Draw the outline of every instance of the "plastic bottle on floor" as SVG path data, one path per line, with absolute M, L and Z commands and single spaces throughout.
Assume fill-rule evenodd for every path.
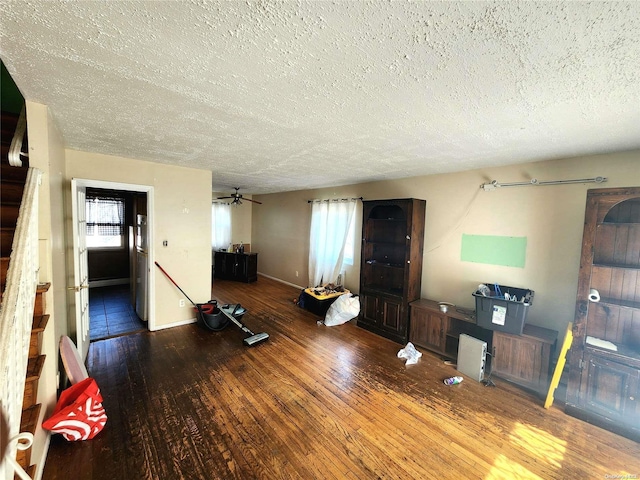
M 463 381 L 463 377 L 459 376 L 453 376 L 455 377 L 451 377 L 444 380 L 444 384 L 449 385 L 454 385 L 459 384 Z

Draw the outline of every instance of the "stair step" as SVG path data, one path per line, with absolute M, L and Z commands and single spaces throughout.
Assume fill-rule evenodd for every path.
M 33 479 L 35 478 L 36 470 L 36 465 L 34 464 L 32 465 L 30 465 L 25 471 L 29 477 Z M 16 475 L 14 478 L 14 480 L 20 480 L 20 478 Z
M 4 177 L 1 182 L 2 187 L 0 191 L 0 203 L 5 204 L 19 205 L 21 202 L 24 189 L 24 183 L 16 183 L 5 181 Z
M 23 410 L 20 427 L 20 432 L 28 432 L 34 434 L 38 425 L 39 415 L 40 417 L 41 404 L 38 404 Z M 18 450 L 16 457 L 16 461 L 20 464 L 23 469 L 27 469 L 30 464 L 32 447 L 26 450 Z
M 44 331 L 48 322 L 50 316 L 47 314 L 44 315 L 34 316 L 30 340 L 29 353 L 29 357 L 36 357 L 40 354 L 41 350 L 40 346 L 41 336 L 40 334 Z
M 36 318 L 34 318 L 32 326 L 32 334 L 35 333 L 40 333 L 44 331 L 45 330 L 49 320 L 50 316 L 49 314 L 44 314 L 46 315 L 41 315 Z
M 28 362 L 26 377 L 26 381 L 31 381 L 39 379 L 46 359 L 46 355 L 38 355 L 40 356 L 30 358 Z
M 46 306 L 45 296 L 44 294 L 49 290 L 51 283 L 44 283 L 42 284 L 38 284 L 35 301 L 34 310 L 34 316 L 40 316 L 45 314 Z
M 5 142 L 7 137 L 10 141 L 16 128 L 19 118 L 19 113 L 12 112 L 3 110 L 0 117 L 1 121 L 1 129 L 2 141 Z
M 46 307 L 46 303 L 44 294 L 48 291 L 50 287 L 50 283 L 45 283 L 41 284 L 38 284 L 37 288 L 35 301 L 34 306 L 34 316 L 40 316 L 44 314 Z M 0 301 L 2 298 L 2 294 L 0 291 Z
M 42 283 L 38 284 L 36 294 L 34 306 L 34 317 L 38 317 L 44 315 L 46 307 L 46 302 L 44 294 L 48 291 L 51 285 L 50 283 Z M 2 297 L 0 293 L 0 301 Z
M 40 355 L 36 357 L 29 358 L 25 383 L 25 387 L 22 408 L 25 409 L 34 405 L 37 401 L 38 381 L 41 375 L 46 357 L 46 355 Z
M 6 143 L 2 143 L 0 146 L 0 158 L 2 162 L 4 162 L 8 163 L 8 153 L 10 149 L 10 145 L 4 144 Z
M 6 282 L 6 275 L 8 270 L 9 262 L 9 257 L 1 257 L 0 260 L 0 288 L 3 292 Z
M 36 466 L 37 465 L 33 464 L 28 467 L 29 468 L 24 469 L 27 474 L 31 479 L 35 479 L 36 470 Z M 14 476 L 14 480 L 21 480 L 21 479 L 16 473 Z
M 15 228 L 17 224 L 18 214 L 19 216 L 20 205 L 16 204 L 2 204 L 0 208 L 0 227 L 11 227 Z
M 2 227 L 0 230 L 0 248 L 1 256 L 5 257 L 10 256 L 14 234 L 15 228 L 8 228 Z
M 7 184 L 12 183 L 22 184 L 26 183 L 26 179 L 28 171 L 28 168 L 22 167 L 14 167 L 4 163 L 0 165 L 0 178 L 3 184 Z

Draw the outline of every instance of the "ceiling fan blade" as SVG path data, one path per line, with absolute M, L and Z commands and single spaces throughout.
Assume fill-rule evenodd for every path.
M 245 200 L 258 204 L 262 204 L 262 202 L 243 197 L 243 194 L 240 194 L 238 191 L 240 187 L 234 187 L 235 192 L 230 194 L 230 196 L 218 197 L 216 198 L 221 199 L 233 199 L 228 203 L 231 205 L 241 205 L 243 200 Z

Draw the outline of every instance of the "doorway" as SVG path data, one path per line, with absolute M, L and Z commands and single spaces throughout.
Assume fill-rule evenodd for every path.
M 130 301 L 131 293 L 129 284 L 119 284 L 119 285 L 96 287 L 89 287 L 89 307 L 90 323 L 89 336 L 90 342 L 139 332 L 147 330 L 147 323 L 141 320 Z
M 153 306 L 154 300 L 153 278 L 155 273 L 149 270 L 149 260 L 141 268 L 138 260 L 141 235 L 137 219 L 145 217 L 144 254 L 147 260 L 153 259 L 153 244 L 151 240 L 153 219 L 153 187 L 91 180 L 72 179 L 74 242 L 74 298 L 76 317 L 76 346 L 84 359 L 91 341 L 152 329 L 155 323 Z M 140 276 L 145 278 L 145 289 L 140 288 Z M 144 311 L 140 310 L 140 305 L 144 305 Z
M 141 252 L 141 239 L 147 240 L 137 219 L 147 217 L 147 193 L 99 188 L 87 187 L 85 199 L 86 211 L 87 265 L 89 288 L 89 313 L 90 319 L 89 340 L 94 341 L 147 330 L 147 296 L 146 282 L 140 282 L 141 277 L 147 279 L 141 272 L 147 268 L 146 262 L 140 264 L 139 257 L 147 254 L 146 248 Z

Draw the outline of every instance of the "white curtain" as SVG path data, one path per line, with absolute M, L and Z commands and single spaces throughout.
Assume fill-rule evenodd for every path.
M 357 200 L 332 200 L 330 201 L 317 201 L 312 203 L 312 213 L 310 235 L 309 280 L 309 286 L 314 287 L 323 284 L 335 282 L 340 271 L 343 262 L 345 245 L 356 208 Z
M 227 248 L 231 242 L 231 206 L 225 203 L 212 203 L 212 248 L 216 250 L 223 248 Z

